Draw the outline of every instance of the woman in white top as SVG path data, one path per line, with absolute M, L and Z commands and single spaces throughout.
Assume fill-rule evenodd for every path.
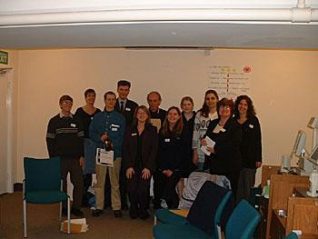
M 204 136 L 209 125 L 210 121 L 218 118 L 217 109 L 217 103 L 219 99 L 217 92 L 214 90 L 206 90 L 205 95 L 204 102 L 202 108 L 196 113 L 195 122 L 194 120 L 193 138 L 192 142 L 193 154 L 193 163 L 198 166 L 196 167 L 200 170 L 208 170 L 204 168 L 205 156 L 205 155 L 200 148 L 200 141 Z

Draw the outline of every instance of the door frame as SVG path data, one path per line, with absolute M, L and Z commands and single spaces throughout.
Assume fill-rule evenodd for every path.
M 6 133 L 5 138 L 7 139 L 6 150 L 5 161 L 6 159 L 6 173 L 5 171 L 6 179 L 5 192 L 7 193 L 11 193 L 14 191 L 13 188 L 13 160 L 15 160 L 15 158 L 13 158 L 13 74 L 14 72 L 12 68 L 8 67 L 4 68 L 0 66 L 0 73 L 1 75 L 5 75 L 5 77 L 4 77 L 7 82 L 7 86 L 6 93 L 5 102 L 6 128 Z

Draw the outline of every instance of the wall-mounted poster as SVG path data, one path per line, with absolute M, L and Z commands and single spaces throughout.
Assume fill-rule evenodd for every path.
M 249 95 L 250 87 L 250 79 L 252 72 L 251 66 L 245 65 L 247 66 L 238 67 L 222 65 L 213 65 L 208 67 L 208 82 L 209 80 L 208 87 L 209 89 L 213 89 L 217 91 L 220 99 L 224 97 L 235 99 L 238 96 L 244 94 Z

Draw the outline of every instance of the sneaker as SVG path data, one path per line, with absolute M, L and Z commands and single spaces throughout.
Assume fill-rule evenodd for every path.
M 84 217 L 84 214 L 80 209 L 76 208 L 71 208 L 71 214 L 77 217 Z
M 95 217 L 99 217 L 103 212 L 103 210 L 99 209 L 96 209 L 92 210 L 92 216 Z
M 122 217 L 122 213 L 121 210 L 113 210 L 114 216 L 114 217 L 118 218 Z

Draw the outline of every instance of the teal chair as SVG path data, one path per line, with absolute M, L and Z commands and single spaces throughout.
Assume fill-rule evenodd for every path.
M 60 164 L 60 158 L 56 157 L 48 159 L 37 159 L 25 157 L 24 160 L 24 167 L 25 177 L 23 185 L 23 211 L 24 233 L 24 237 L 27 237 L 27 203 L 38 204 L 43 204 L 60 203 L 60 221 L 62 214 L 62 201 L 67 201 L 67 207 L 68 233 L 70 233 L 70 199 L 68 195 L 62 190 L 61 173 Z
M 173 238 L 211 238 L 216 239 L 221 238 L 221 231 L 220 227 L 223 210 L 228 203 L 232 195 L 232 192 L 207 180 L 201 188 L 186 218 L 181 216 L 180 216 L 166 209 L 157 210 L 156 215 L 159 224 L 154 226 L 153 230 L 154 236 L 157 239 L 166 238 L 164 239 Z
M 298 237 L 296 233 L 292 232 L 288 234 L 285 238 L 286 239 L 298 239 Z
M 253 235 L 261 219 L 261 215 L 260 214 L 250 203 L 243 199 L 236 206 L 230 216 L 226 224 L 225 229 L 225 239 L 249 239 L 253 238 Z
M 155 215 L 156 221 L 162 223 L 166 224 L 179 225 L 185 225 L 190 224 L 197 227 L 202 230 L 211 235 L 211 237 L 216 239 L 221 238 L 221 228 L 220 228 L 222 216 L 223 211 L 232 196 L 232 192 L 227 189 L 207 180 L 202 186 L 192 206 L 189 211 L 187 217 L 180 216 L 173 212 L 167 209 L 161 209 L 156 211 Z

